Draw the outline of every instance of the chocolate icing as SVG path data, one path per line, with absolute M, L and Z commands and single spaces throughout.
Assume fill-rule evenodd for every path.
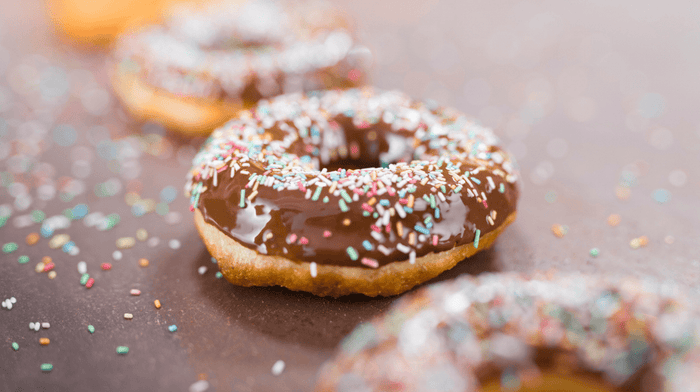
M 477 230 L 483 235 L 493 230 L 515 210 L 518 193 L 515 172 L 509 156 L 492 143 L 495 139 L 491 132 L 446 109 L 431 109 L 398 93 L 378 93 L 370 90 L 321 93 L 320 97 L 284 96 L 262 104 L 254 111 L 216 131 L 195 161 L 188 189 L 192 194 L 194 207 L 199 208 L 205 219 L 241 244 L 262 254 L 283 256 L 293 260 L 335 265 L 376 267 L 474 242 Z M 321 169 L 346 165 L 357 168 L 345 171 L 346 178 L 370 180 L 372 172 L 386 176 L 398 174 L 399 180 L 378 185 L 379 181 L 373 181 L 372 186 L 338 195 L 310 184 L 301 189 L 274 189 L 270 186 L 257 186 L 257 195 L 241 208 L 241 189 L 250 195 L 256 181 L 250 181 L 254 174 L 267 176 L 263 184 L 284 168 L 265 166 L 256 151 L 275 151 L 274 157 L 281 157 L 280 143 L 286 144 L 284 161 L 294 168 L 300 157 L 308 156 L 305 172 L 319 174 Z M 242 157 L 254 157 L 245 173 L 230 174 L 230 166 L 220 166 L 215 179 L 205 168 L 235 153 Z M 300 137 L 295 125 L 305 121 L 318 131 L 317 137 Z M 397 203 L 405 207 L 413 196 L 413 211 L 402 218 L 396 209 Z M 415 181 L 413 193 L 410 182 L 401 183 L 400 177 L 419 179 L 422 168 L 427 180 Z M 414 127 L 400 124 L 411 116 L 420 116 Z M 468 182 L 454 174 L 468 172 Z M 402 224 L 403 237 L 398 234 L 397 222 Z M 380 224 L 388 211 L 389 224 Z M 358 257 L 353 258 L 348 246 L 356 251 Z M 393 190 L 378 195 L 382 187 Z M 212 154 L 212 146 L 224 146 Z M 379 110 L 377 117 L 369 114 L 372 110 Z M 334 171 L 338 180 L 343 170 Z M 241 142 L 247 138 L 248 145 L 234 144 Z M 287 103 L 291 109 L 278 109 Z M 306 155 L 315 150 L 317 157 Z M 380 164 L 388 167 L 383 169 L 375 168 Z M 308 174 L 306 184 L 314 178 Z

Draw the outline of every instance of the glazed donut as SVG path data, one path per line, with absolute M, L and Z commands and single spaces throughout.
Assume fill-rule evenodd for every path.
M 171 13 L 164 25 L 152 26 L 122 37 L 116 43 L 111 69 L 113 89 L 130 113 L 138 118 L 158 121 L 169 127 L 188 133 L 208 133 L 240 110 L 252 107 L 258 100 L 286 93 L 323 89 L 352 87 L 363 83 L 371 56 L 366 48 L 357 44 L 348 22 L 341 13 L 322 0 L 307 0 L 300 2 L 265 0 L 250 0 L 241 4 L 234 2 L 217 3 L 201 10 L 193 10 L 183 5 Z
M 630 278 L 609 278 L 581 275 L 539 275 L 530 279 L 509 273 L 459 278 L 455 280 L 426 287 L 398 301 L 384 316 L 358 326 L 341 344 L 334 358 L 320 369 L 316 391 L 430 391 L 434 392 L 501 391 L 698 391 L 700 375 L 700 319 L 674 285 Z
M 453 267 L 459 261 L 489 247 L 501 231 L 516 218 L 517 171 L 511 157 L 497 146 L 495 134 L 452 109 L 432 107 L 394 91 L 382 92 L 367 88 L 286 95 L 263 101 L 213 133 L 195 158 L 186 187 L 199 233 L 227 279 L 234 284 L 246 286 L 278 285 L 323 296 L 338 296 L 354 293 L 388 296 L 398 294 Z

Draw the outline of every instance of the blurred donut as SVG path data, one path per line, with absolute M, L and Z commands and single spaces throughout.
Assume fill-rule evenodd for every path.
M 688 298 L 680 294 L 672 285 L 631 278 L 614 278 L 580 275 L 538 275 L 530 279 L 510 273 L 459 278 L 455 280 L 426 287 L 400 300 L 383 316 L 357 327 L 341 344 L 334 358 L 320 370 L 316 391 L 607 391 L 697 391 L 700 378 L 700 319 L 695 308 L 688 306 Z
M 362 84 L 366 76 L 366 67 L 370 59 L 368 50 L 357 44 L 354 34 L 343 14 L 322 0 L 308 0 L 300 2 L 265 0 L 252 0 L 242 4 L 225 2 L 196 10 L 183 6 L 173 11 L 164 24 L 152 26 L 120 38 L 117 42 L 113 57 L 112 78 L 114 89 L 126 108 L 137 118 L 157 121 L 171 128 L 193 134 L 209 132 L 242 109 L 249 108 L 259 100 L 284 93 L 336 87 L 344 88 Z

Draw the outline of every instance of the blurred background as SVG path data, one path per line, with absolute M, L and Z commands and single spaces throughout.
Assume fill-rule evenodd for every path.
M 33 339 L 25 324 L 40 316 L 70 328 L 41 353 L 27 349 L 20 361 L 0 364 L 15 373 L 8 380 L 0 371 L 0 384 L 95 386 L 134 390 L 146 386 L 176 390 L 204 379 L 214 390 L 308 390 L 321 363 L 330 356 L 337 343 L 358 323 L 385 310 L 394 299 L 323 299 L 282 290 L 236 288 L 214 277 L 215 268 L 194 229 L 182 191 L 186 170 L 203 139 L 184 139 L 153 124 L 136 123 L 127 116 L 110 89 L 105 68 L 111 36 L 122 28 L 157 18 L 158 2 L 92 1 L 89 7 L 75 1 L 0 0 L 0 213 L 2 242 L 20 243 L 46 217 L 62 214 L 82 218 L 86 210 L 121 214 L 116 232 L 98 233 L 74 225 L 69 231 L 82 257 L 94 264 L 96 285 L 88 298 L 74 275 L 76 258 L 56 263 L 56 281 L 37 277 L 32 268 L 46 251 L 29 251 L 32 266 L 17 266 L 17 254 L 2 255 L 13 263 L 0 263 L 0 297 L 18 296 L 18 306 L 5 317 L 13 332 L 7 339 Z M 373 50 L 372 83 L 384 89 L 402 89 L 414 97 L 456 107 L 493 128 L 520 163 L 523 189 L 517 222 L 504 233 L 493 249 L 466 261 L 437 279 L 442 281 L 463 273 L 511 270 L 526 272 L 553 269 L 603 274 L 619 273 L 673 280 L 698 295 L 700 219 L 698 201 L 700 194 L 700 4 L 693 2 L 597 0 L 587 1 L 333 0 L 356 22 L 362 42 Z M 84 348 L 76 331 L 90 319 L 109 332 L 110 340 Z M 128 251 L 114 246 L 116 237 L 131 236 L 141 226 L 161 240 Z M 120 316 L 140 303 L 113 294 L 135 286 L 144 291 L 142 311 L 124 328 Z M 96 353 L 136 340 L 143 351 L 133 349 L 124 361 L 94 360 Z M 51 354 L 58 365 L 51 378 L 30 381 Z M 156 315 L 151 304 L 155 294 L 168 299 L 168 309 Z M 270 368 L 281 358 L 288 364 L 280 377 L 270 375 Z M 99 271 L 101 261 L 120 262 L 124 266 L 107 273 Z M 176 337 L 163 331 L 164 324 L 181 323 Z M 141 270 L 136 262 L 141 257 L 150 259 L 153 267 Z M 62 276 L 70 276 L 72 286 L 59 283 Z M 132 377 L 110 377 L 119 372 Z

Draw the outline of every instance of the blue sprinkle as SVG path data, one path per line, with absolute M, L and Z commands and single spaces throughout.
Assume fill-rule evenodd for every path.
M 423 234 L 428 235 L 430 234 L 430 231 L 424 227 L 418 224 L 417 223 L 414 227 L 415 230 Z
M 362 244 L 363 244 L 363 246 L 366 250 L 371 251 L 373 248 L 372 244 L 367 240 L 364 240 Z
M 176 332 L 178 328 L 177 327 L 174 323 L 173 325 L 168 326 L 168 330 L 171 332 Z

